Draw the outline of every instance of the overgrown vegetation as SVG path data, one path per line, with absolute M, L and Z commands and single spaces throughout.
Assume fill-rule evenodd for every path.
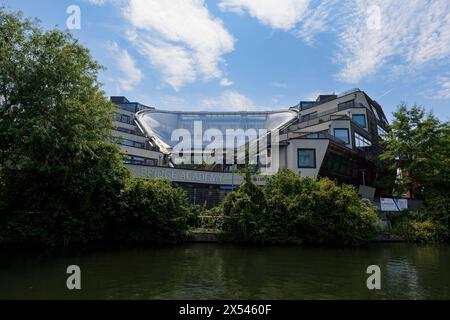
M 391 179 L 392 183 L 390 187 L 396 195 L 401 195 L 408 190 L 413 197 L 424 200 L 423 207 L 417 212 L 409 212 L 398 215 L 391 215 L 391 222 L 393 226 L 392 233 L 412 242 L 438 242 L 448 240 L 450 235 L 450 127 L 448 122 L 442 123 L 431 113 L 426 114 L 423 108 L 415 105 L 410 109 L 403 103 L 394 114 L 394 119 L 391 128 L 384 142 L 386 150 L 381 159 L 389 161 L 391 176 L 397 179 Z M 397 169 L 400 169 L 400 174 L 397 174 Z
M 113 210 L 110 219 L 110 224 L 107 230 L 112 233 L 107 238 L 127 242 L 150 242 L 154 243 L 167 242 L 179 242 L 183 239 L 189 228 L 188 223 L 192 213 L 189 201 L 186 193 L 181 188 L 173 188 L 169 181 L 158 179 L 154 180 L 130 179 L 119 197 L 119 205 L 118 210 Z
M 224 231 L 228 232 L 232 240 L 257 243 L 300 244 L 298 243 L 333 245 L 362 245 L 373 239 L 378 231 L 378 216 L 370 204 L 359 199 L 358 195 L 354 187 L 347 185 L 340 186 L 326 178 L 319 179 L 301 178 L 292 171 L 285 169 L 270 178 L 266 186 L 260 187 L 248 180 L 239 187 L 237 191 L 229 194 L 220 206 L 220 211 L 223 216 L 223 223 L 221 227 Z

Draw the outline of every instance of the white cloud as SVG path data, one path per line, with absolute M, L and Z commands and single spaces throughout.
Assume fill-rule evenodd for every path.
M 311 93 L 307 95 L 306 94 L 306 98 L 301 100 L 308 101 L 316 101 L 316 99 L 317 99 L 319 95 L 320 95 L 325 93 L 319 91 L 315 91 Z
M 162 110 L 170 110 L 177 111 L 184 110 L 188 109 L 191 110 L 191 107 L 185 98 L 179 96 L 167 95 L 160 98 L 160 102 L 158 106 L 156 107 Z
M 450 57 L 450 2 L 446 0 L 425 1 L 411 0 L 381 0 L 371 1 L 369 6 L 367 2 L 362 0 L 355 0 L 354 13 L 347 18 L 348 22 L 339 34 L 340 46 L 341 50 L 337 57 L 337 61 L 344 65 L 337 77 L 346 82 L 355 83 L 368 76 L 374 75 L 387 65 L 393 68 L 401 64 L 408 69 L 414 69 L 419 68 L 430 62 Z M 372 28 L 368 22 L 378 13 L 370 10 L 370 6 L 378 8 L 380 24 L 378 28 Z M 395 62 L 396 59 L 403 62 Z
M 304 17 L 310 0 L 230 0 L 222 0 L 219 5 L 220 9 L 224 11 L 233 12 L 243 14 L 247 12 L 253 17 L 258 19 L 262 23 L 271 27 L 271 28 L 284 30 L 286 31 L 291 29 Z
M 226 78 L 223 78 L 222 80 L 221 78 L 220 85 L 226 87 L 233 85 L 233 82 Z
M 130 91 L 134 89 L 141 81 L 143 77 L 141 70 L 137 67 L 135 62 L 126 49 L 120 49 L 116 42 L 109 45 L 110 51 L 114 60 L 115 64 L 118 69 L 122 74 L 120 78 L 117 82 L 120 90 L 126 91 Z
M 166 82 L 170 85 L 177 91 L 184 85 L 192 82 L 196 80 L 195 62 L 190 52 L 182 46 L 168 44 L 164 42 L 155 43 L 145 42 L 140 43 L 140 47 L 139 52 L 146 56 L 153 65 L 159 68 L 164 77 Z
M 283 89 L 287 89 L 291 87 L 287 84 L 282 82 L 273 82 L 271 85 L 274 87 Z
M 294 35 L 300 38 L 308 44 L 313 45 L 317 34 L 325 32 L 335 31 L 336 27 L 343 22 L 338 18 L 344 16 L 340 13 L 347 11 L 348 1 L 347 3 L 341 0 L 312 0 L 309 4 L 308 10 L 301 22 L 293 31 Z
M 378 74 L 382 71 L 396 75 L 419 71 L 437 61 L 443 61 L 448 65 L 450 58 L 450 0 L 375 0 L 371 1 L 361 0 L 221 0 L 219 7 L 224 11 L 250 15 L 271 28 L 290 32 L 312 46 L 318 33 L 329 32 L 337 38 L 330 46 L 337 45 L 338 48 L 333 57 L 334 62 L 341 67 L 336 76 L 342 82 L 357 83 L 364 79 Z
M 205 110 L 212 110 L 233 111 L 247 111 L 254 110 L 262 108 L 256 105 L 251 99 L 240 93 L 234 90 L 230 90 L 223 93 L 218 97 L 211 97 L 203 99 L 200 104 L 201 108 Z
M 442 76 L 438 78 L 436 85 L 437 89 L 431 90 L 428 95 L 429 99 L 440 100 L 445 100 L 450 99 L 450 76 Z
M 203 0 L 174 0 L 170 1 L 148 0 L 129 0 L 124 8 L 124 15 L 134 29 L 133 31 L 127 31 L 138 48 L 145 48 L 141 50 L 155 66 L 161 70 L 167 83 L 177 90 L 186 84 L 195 81 L 199 76 L 205 79 L 222 78 L 221 64 L 224 55 L 234 50 L 234 44 L 235 40 L 223 25 L 221 20 L 211 15 Z M 164 50 L 168 50 L 167 57 L 164 56 Z
M 107 0 L 87 0 L 90 4 L 97 5 L 103 5 L 105 4 Z

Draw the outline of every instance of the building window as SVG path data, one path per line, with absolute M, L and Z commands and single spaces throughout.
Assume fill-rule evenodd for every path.
M 315 149 L 298 149 L 298 168 L 316 168 L 316 153 Z
M 363 148 L 372 146 L 372 145 L 371 141 L 367 139 L 363 136 L 355 132 L 355 146 L 358 148 Z
M 335 138 L 336 138 L 343 141 L 346 144 L 350 144 L 349 133 L 349 129 L 347 128 L 337 128 L 335 129 L 334 130 L 334 134 Z
M 352 108 L 354 108 L 355 102 L 354 100 L 350 100 L 352 101 L 348 101 L 343 103 L 338 104 L 338 110 L 340 111 Z
M 352 120 L 354 121 L 362 127 L 365 128 L 367 128 L 367 126 L 365 114 L 353 114 L 352 116 Z
M 116 113 L 114 119 L 115 120 L 119 122 L 130 124 L 131 124 L 131 118 L 130 116 L 118 113 Z
M 311 108 L 315 106 L 316 102 L 305 101 L 301 101 L 303 102 L 300 102 L 300 109 L 301 111 Z
M 303 122 L 311 120 L 317 118 L 318 113 L 317 112 L 314 112 L 310 113 L 306 115 L 302 116 L 301 121 Z
M 379 125 L 377 125 L 377 129 L 379 137 L 383 139 L 386 137 L 387 133 L 387 131 Z
M 118 144 L 131 147 L 142 149 L 147 149 L 145 143 L 121 138 L 122 137 L 112 137 L 112 141 Z
M 134 135 L 135 133 L 135 131 L 130 129 L 120 127 L 116 127 L 115 130 L 121 132 Z
M 129 155 L 125 155 L 123 160 L 125 164 L 145 165 L 150 165 L 155 166 L 158 164 L 158 160 L 154 159 L 146 158 L 137 156 Z

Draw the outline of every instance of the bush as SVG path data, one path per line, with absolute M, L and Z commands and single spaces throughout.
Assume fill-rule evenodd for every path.
M 230 240 L 255 242 L 260 240 L 261 230 L 260 218 L 266 207 L 262 190 L 257 186 L 251 183 L 246 182 L 239 186 L 238 191 L 229 193 L 220 206 L 223 217 L 221 229 L 229 234 Z
M 334 182 L 326 178 L 316 180 L 308 178 L 301 178 L 291 170 L 280 170 L 277 174 L 269 179 L 265 188 L 246 182 L 237 191 L 228 195 L 220 207 L 224 216 L 223 231 L 228 232 L 234 240 L 263 243 L 295 243 L 350 245 L 362 245 L 373 239 L 379 230 L 378 225 L 379 219 L 371 204 L 359 199 L 356 189 L 348 185 L 339 186 Z
M 312 244 L 321 244 L 360 245 L 372 240 L 378 231 L 377 225 L 378 217 L 373 207 L 365 202 L 360 200 L 356 190 L 353 186 L 345 185 L 339 185 L 327 178 L 316 180 L 308 178 L 299 178 L 293 171 L 284 170 L 270 179 L 265 191 L 268 201 L 272 204 L 268 214 L 277 213 L 275 218 L 270 219 L 270 223 L 267 229 L 283 231 L 278 233 L 278 239 L 282 242 L 294 240 Z
M 187 195 L 182 189 L 173 187 L 169 181 L 160 179 L 153 180 L 135 179 L 130 179 L 125 189 L 120 196 L 119 207 L 110 219 L 109 228 L 111 234 L 109 235 L 110 239 L 129 242 L 138 242 L 171 243 L 181 241 L 184 237 L 189 227 L 187 222 L 192 219 L 192 214 Z
M 421 211 L 422 215 L 426 216 L 433 220 L 437 221 L 444 226 L 450 231 L 450 193 L 432 193 L 434 194 L 429 194 L 425 200 L 424 205 Z
M 438 222 L 431 220 L 420 221 L 416 220 L 410 220 L 406 219 L 398 223 L 392 230 L 392 234 L 399 236 L 403 239 L 409 242 L 420 243 L 436 243 L 445 241 L 448 233 L 448 229 L 443 225 Z
M 418 211 L 405 211 L 398 213 L 388 215 L 389 221 L 391 222 L 392 228 L 391 232 L 392 234 L 400 237 L 406 241 L 416 243 L 434 243 L 443 242 L 450 239 L 448 221 L 449 213 L 448 209 L 449 205 L 445 197 L 441 196 L 435 196 L 435 197 L 427 199 L 422 208 Z

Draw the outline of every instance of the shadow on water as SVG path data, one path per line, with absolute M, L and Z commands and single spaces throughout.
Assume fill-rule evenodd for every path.
M 403 244 L 378 244 L 363 248 L 350 248 L 336 249 L 292 247 L 252 247 L 215 244 L 186 244 L 182 246 L 134 248 L 79 248 L 43 250 L 39 249 L 1 249 L 0 254 L 0 299 L 28 298 L 33 299 L 56 298 L 61 299 L 228 299 L 435 299 L 450 299 L 450 246 L 418 246 Z M 79 265 L 82 273 L 82 290 L 69 291 L 66 287 L 66 268 L 70 265 Z M 379 265 L 382 273 L 382 290 L 369 291 L 366 286 L 366 268 L 370 265 Z

